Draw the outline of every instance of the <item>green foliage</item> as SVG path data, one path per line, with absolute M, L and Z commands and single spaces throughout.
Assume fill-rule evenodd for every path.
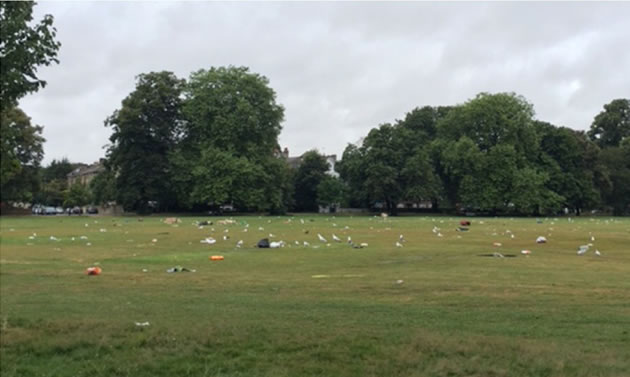
M 66 180 L 59 179 L 55 179 L 49 182 L 44 182 L 41 187 L 36 196 L 34 201 L 39 204 L 43 204 L 57 207 L 62 206 L 67 194 L 68 186 Z
M 250 73 L 248 68 L 229 66 L 196 71 L 192 74 L 186 86 L 184 112 L 188 121 L 184 133 L 184 144 L 191 148 L 198 146 L 217 148 L 229 152 L 237 157 L 245 157 L 252 161 L 263 160 L 272 155 L 277 146 L 277 139 L 281 129 L 280 123 L 283 119 L 284 109 L 275 102 L 276 93 L 268 86 L 269 82 L 267 78 L 255 73 Z
M 596 116 L 587 135 L 601 147 L 618 147 L 624 139 L 630 138 L 630 99 L 617 99 L 608 104 L 604 105 L 604 110 Z
M 55 159 L 46 167 L 42 169 L 42 178 L 43 182 L 49 182 L 56 179 L 61 180 L 67 180 L 67 175 L 73 171 L 75 167 L 69 162 L 67 158 L 64 158 L 58 161 Z
M 116 188 L 116 180 L 115 176 L 111 170 L 107 169 L 99 174 L 90 181 L 89 187 L 94 204 L 104 204 L 115 201 L 117 197 Z
M 361 149 L 357 146 L 352 144 L 348 144 L 343 153 L 341 161 L 336 164 L 335 168 L 339 174 L 342 181 L 347 185 L 349 206 L 353 207 L 368 207 L 367 194 L 364 185 L 366 171 L 363 166 L 363 158 Z
M 58 62 L 56 58 L 60 43 L 55 40 L 56 30 L 53 26 L 53 19 L 52 15 L 47 15 L 37 24 L 31 26 L 33 6 L 37 3 L 28 1 L 20 2 L 0 1 L 0 58 L 0 112 L 17 105 L 17 101 L 25 95 L 36 91 L 45 86 L 46 82 L 37 77 L 37 68 L 42 65 L 46 66 Z
M 168 155 L 174 148 L 181 130 L 182 119 L 181 114 L 183 81 L 177 78 L 173 73 L 164 71 L 142 74 L 137 77 L 136 89 L 123 100 L 121 109 L 117 110 L 105 121 L 105 125 L 112 128 L 113 132 L 110 138 L 111 144 L 108 150 L 108 159 L 112 169 L 116 174 L 116 189 L 118 202 L 127 210 L 136 210 L 144 213 L 149 210 L 149 202 L 156 201 L 161 209 L 166 209 L 173 204 L 171 187 L 169 183 L 170 175 L 170 167 Z
M 622 147 L 613 147 L 604 149 L 601 153 L 601 160 L 605 176 L 609 183 L 608 189 L 603 193 L 606 204 L 612 207 L 614 215 L 622 215 L 630 213 L 630 144 L 624 143 Z
M 323 181 L 330 166 L 323 155 L 319 154 L 315 149 L 302 154 L 301 162 L 296 172 L 294 181 L 295 189 L 294 193 L 295 199 L 295 208 L 299 211 L 309 211 L 313 212 L 318 210 L 318 199 L 317 195 L 318 185 Z
M 43 149 L 42 145 L 45 140 L 41 135 L 42 127 L 32 125 L 29 117 L 21 110 L 17 108 L 9 108 L 0 111 L 0 163 L 1 201 L 30 201 L 38 189 L 39 182 L 38 173 L 39 165 L 43 155 Z
M 346 188 L 343 182 L 339 178 L 326 175 L 317 186 L 317 204 L 324 207 L 331 206 L 339 206 L 346 202 Z
M 91 194 L 88 187 L 84 185 L 80 184 L 72 184 L 66 192 L 64 196 L 63 206 L 68 207 L 83 206 L 89 204 L 91 201 Z

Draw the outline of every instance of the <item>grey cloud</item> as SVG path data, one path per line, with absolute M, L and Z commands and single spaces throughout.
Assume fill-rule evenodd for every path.
M 109 130 L 103 126 L 104 119 L 120 106 L 120 102 L 133 89 L 135 75 L 154 70 L 171 70 L 184 79 L 195 70 L 223 65 L 243 65 L 268 77 L 286 111 L 280 142 L 295 154 L 314 148 L 339 155 L 348 142 L 354 142 L 378 124 L 399 119 L 416 106 L 460 104 L 480 92 L 515 91 L 533 103 L 539 119 L 578 129 L 585 129 L 606 102 L 629 95 L 630 79 L 626 69 L 630 64 L 630 28 L 626 20 L 630 3 L 426 3 L 422 2 L 314 3 L 125 2 L 63 3 L 38 3 L 37 14 L 53 13 L 62 46 L 59 65 L 40 69 L 41 76 L 50 82 L 47 88 L 23 100 L 22 107 L 39 124 L 44 125 L 46 161 L 66 156 L 73 161 L 93 161 L 104 155 L 102 146 L 108 142 Z

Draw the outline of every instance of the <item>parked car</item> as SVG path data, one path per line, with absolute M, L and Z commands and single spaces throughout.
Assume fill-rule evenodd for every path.
M 74 214 L 83 214 L 83 209 L 80 207 L 75 207 L 71 209 L 71 213 Z
M 98 214 L 98 210 L 97 208 L 93 206 L 90 206 L 86 208 L 86 213 L 89 214 Z
M 48 207 L 44 207 L 41 213 L 41 214 L 46 215 L 57 215 L 57 210 L 55 207 L 47 206 Z

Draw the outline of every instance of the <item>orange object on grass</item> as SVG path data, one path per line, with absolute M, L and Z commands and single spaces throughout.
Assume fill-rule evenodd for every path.
M 86 269 L 86 274 L 89 275 L 100 275 L 102 271 L 102 269 L 101 268 L 97 266 L 98 267 L 90 267 Z
M 224 257 L 223 256 L 215 255 L 214 256 L 210 256 L 209 259 L 212 261 L 219 261 L 224 260 Z

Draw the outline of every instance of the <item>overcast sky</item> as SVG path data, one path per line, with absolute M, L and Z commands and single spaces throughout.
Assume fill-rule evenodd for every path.
M 44 163 L 67 156 L 72 162 L 93 162 L 104 156 L 110 130 L 102 125 L 105 118 L 120 106 L 121 100 L 134 89 L 136 74 L 169 69 L 184 79 L 197 69 L 228 65 L 245 66 L 267 77 L 286 111 L 279 143 L 295 156 L 315 147 L 326 154 L 341 154 L 347 143 L 355 142 L 375 126 L 401 118 L 414 107 L 428 105 L 451 105 L 464 102 L 480 92 L 517 92 L 534 104 L 536 118 L 576 129 L 587 129 L 603 105 L 616 98 L 630 97 L 630 3 L 493 3 L 368 2 L 324 3 L 248 2 L 40 2 L 35 8 L 36 19 L 47 13 L 54 15 L 61 48 L 59 54 L 60 64 L 39 69 L 40 77 L 48 81 L 48 87 L 21 100 L 21 106 L 37 125 L 44 125 L 45 149 Z

